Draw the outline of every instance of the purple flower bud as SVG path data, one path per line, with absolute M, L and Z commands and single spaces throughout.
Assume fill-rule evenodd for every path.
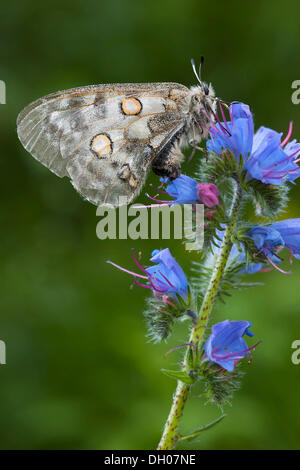
M 226 320 L 216 324 L 212 327 L 211 332 L 212 332 L 204 347 L 205 353 L 205 360 L 209 360 L 220 365 L 223 368 L 231 372 L 235 369 L 234 368 L 238 361 L 248 356 L 249 352 L 255 348 L 260 343 L 258 343 L 252 347 L 248 348 L 247 344 L 243 338 L 244 335 L 255 336 L 249 329 L 253 323 L 246 321 L 232 321 Z
M 214 184 L 202 183 L 198 183 L 197 186 L 197 195 L 199 200 L 205 205 L 210 208 L 214 208 L 217 205 L 219 205 L 219 197 L 218 199 L 219 192 L 217 188 Z

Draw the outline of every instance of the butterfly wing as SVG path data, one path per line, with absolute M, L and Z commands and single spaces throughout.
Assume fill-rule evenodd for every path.
M 18 136 L 24 147 L 35 158 L 60 177 L 68 176 L 76 190 L 91 202 L 98 205 L 108 203 L 115 206 L 131 202 L 138 194 L 144 182 L 151 162 L 184 127 L 183 105 L 190 92 L 185 86 L 174 83 L 155 83 L 153 84 L 130 84 L 96 85 L 57 92 L 42 98 L 29 105 L 19 114 L 17 122 Z M 120 201 L 120 197 L 127 198 Z

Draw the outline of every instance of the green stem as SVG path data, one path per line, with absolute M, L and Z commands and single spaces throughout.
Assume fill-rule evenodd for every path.
M 201 307 L 197 320 L 194 324 L 190 336 L 189 343 L 194 344 L 198 350 L 214 304 L 218 290 L 232 246 L 232 239 L 238 218 L 238 213 L 241 197 L 241 189 L 237 182 L 235 182 L 235 188 L 230 211 L 228 224 L 227 224 L 218 257 L 215 263 L 211 277 Z M 179 437 L 178 432 L 178 426 L 181 418 L 191 385 L 182 382 L 178 380 L 176 390 L 168 418 L 166 422 L 162 436 L 158 446 L 158 450 L 166 450 L 174 448 Z M 182 366 L 183 370 L 188 371 L 189 367 L 190 347 L 186 352 Z

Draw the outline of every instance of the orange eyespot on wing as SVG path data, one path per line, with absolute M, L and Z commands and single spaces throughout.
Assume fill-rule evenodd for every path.
M 142 104 L 141 103 L 137 98 L 131 97 L 130 98 L 126 98 L 122 101 L 121 106 L 122 110 L 125 115 L 137 115 L 141 112 L 142 108 Z
M 97 157 L 102 158 L 107 158 L 112 152 L 112 142 L 110 138 L 107 134 L 102 133 L 97 135 L 92 138 L 90 145 L 90 147 L 92 151 Z

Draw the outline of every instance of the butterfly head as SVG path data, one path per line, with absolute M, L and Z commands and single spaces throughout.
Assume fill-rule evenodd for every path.
M 201 85 L 195 86 L 190 89 L 191 94 L 189 112 L 192 133 L 197 135 L 200 134 L 196 140 L 200 141 L 203 137 L 207 138 L 210 127 L 214 124 L 216 120 L 215 116 L 216 110 L 216 99 L 214 90 L 211 84 L 207 85 L 208 84 L 202 82 Z
M 194 114 L 201 115 L 203 109 L 210 116 L 211 111 L 215 112 L 216 104 L 216 99 L 214 90 L 211 84 L 208 84 L 202 81 L 201 85 L 194 86 L 190 88 L 191 95 L 190 106 L 190 112 Z
M 216 108 L 216 100 L 215 93 L 213 88 L 211 84 L 208 84 L 201 79 L 201 75 L 204 58 L 205 57 L 201 56 L 200 61 L 199 71 L 197 72 L 194 60 L 192 58 L 191 61 L 192 67 L 195 75 L 200 85 L 195 86 L 190 89 L 191 94 L 190 107 L 189 111 L 192 118 L 192 122 L 198 124 L 200 129 L 200 133 L 202 137 L 206 137 L 209 129 L 216 120 L 215 116 Z

